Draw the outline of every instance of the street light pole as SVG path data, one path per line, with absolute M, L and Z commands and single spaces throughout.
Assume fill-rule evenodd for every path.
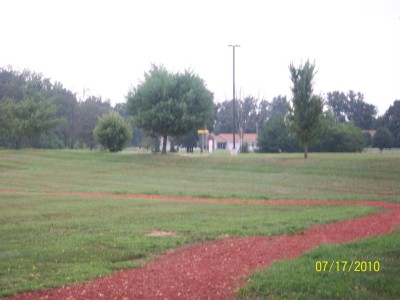
M 232 47 L 233 51 L 233 101 L 232 99 L 233 103 L 233 149 L 236 149 L 235 144 L 236 125 L 236 112 L 235 95 L 236 97 L 235 88 L 235 49 L 236 47 L 240 47 L 240 45 L 229 45 L 227 46 Z

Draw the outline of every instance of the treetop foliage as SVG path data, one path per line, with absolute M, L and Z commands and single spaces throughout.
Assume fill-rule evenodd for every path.
M 307 61 L 304 65 L 300 65 L 297 69 L 292 62 L 289 67 L 291 78 L 293 85 L 291 89 L 293 96 L 293 102 L 300 105 L 306 106 L 308 102 L 311 98 L 313 94 L 313 86 L 314 82 L 313 82 L 315 75 L 315 65 L 310 63 L 307 59 Z
M 355 93 L 354 91 L 350 90 L 347 94 L 337 91 L 327 93 L 327 101 L 326 103 L 329 109 L 334 115 L 337 122 L 353 122 L 357 126 L 363 129 L 373 129 L 377 113 L 377 109 L 374 105 L 365 103 L 363 94 L 359 92 Z

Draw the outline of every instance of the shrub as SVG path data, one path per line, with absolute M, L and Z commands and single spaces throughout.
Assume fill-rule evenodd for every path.
M 376 133 L 373 139 L 373 146 L 379 148 L 382 152 L 384 148 L 388 148 L 389 149 L 393 146 L 394 142 L 394 137 L 390 130 L 388 128 L 384 127 L 379 127 L 381 128 L 378 128 Z
M 319 142 L 320 151 L 329 152 L 360 152 L 364 149 L 365 143 L 365 138 L 361 130 L 352 123 L 341 123 L 337 124 L 332 124 L 327 127 L 320 136 L 320 144 Z
M 258 138 L 257 142 L 259 147 L 258 152 L 269 152 L 273 153 L 284 152 L 291 152 L 302 151 L 298 143 L 294 137 L 290 133 L 286 125 L 284 117 L 282 114 L 278 114 L 278 115 L 274 117 L 267 121 L 261 129 Z
M 111 152 L 115 152 L 120 151 L 125 148 L 128 143 L 132 138 L 132 130 L 130 126 L 124 120 L 119 114 L 115 112 L 110 113 L 101 117 L 100 117 L 97 125 L 94 130 L 94 136 L 96 141 L 105 148 Z

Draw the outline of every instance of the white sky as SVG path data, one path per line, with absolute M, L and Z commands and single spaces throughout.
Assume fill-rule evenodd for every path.
M 125 96 L 130 88 L 142 80 L 144 72 L 149 70 L 151 63 L 162 64 L 171 71 L 182 71 L 190 67 L 205 80 L 216 102 L 232 99 L 232 50 L 227 44 L 240 44 L 236 51 L 236 79 L 237 95 L 251 95 L 269 100 L 280 94 L 291 97 L 288 65 L 292 62 L 297 66 L 308 59 L 315 61 L 318 72 L 316 78 L 314 92 L 322 95 L 335 90 L 346 92 L 350 89 L 364 94 L 366 102 L 376 105 L 382 115 L 395 100 L 400 98 L 400 0 L 288 0 L 264 1 L 246 0 L 240 1 L 224 0 L 139 0 L 135 1 L 111 0 L 107 1 L 95 0 L 0 0 L 0 66 L 12 65 L 17 70 L 28 69 L 39 72 L 79 94 L 86 88 L 88 93 L 110 99 L 112 103 L 125 102 Z

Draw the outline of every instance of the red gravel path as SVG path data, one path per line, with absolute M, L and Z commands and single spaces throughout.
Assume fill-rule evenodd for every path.
M 317 201 L 273 200 L 260 201 L 256 200 L 249 201 L 236 199 L 212 199 L 148 195 L 118 195 L 83 193 L 72 193 L 76 195 L 95 197 L 108 197 L 147 198 L 180 201 L 251 203 L 282 204 L 307 205 L 367 205 L 385 208 L 385 212 L 309 228 L 299 235 L 266 237 L 235 238 L 217 241 L 176 249 L 140 268 L 120 271 L 107 277 L 96 279 L 88 284 L 81 284 L 49 290 L 17 295 L 13 299 L 224 299 L 234 297 L 236 288 L 244 283 L 244 279 L 258 268 L 266 267 L 278 260 L 293 258 L 321 244 L 330 243 L 343 243 L 374 236 L 388 234 L 400 224 L 400 204 L 380 202 Z

